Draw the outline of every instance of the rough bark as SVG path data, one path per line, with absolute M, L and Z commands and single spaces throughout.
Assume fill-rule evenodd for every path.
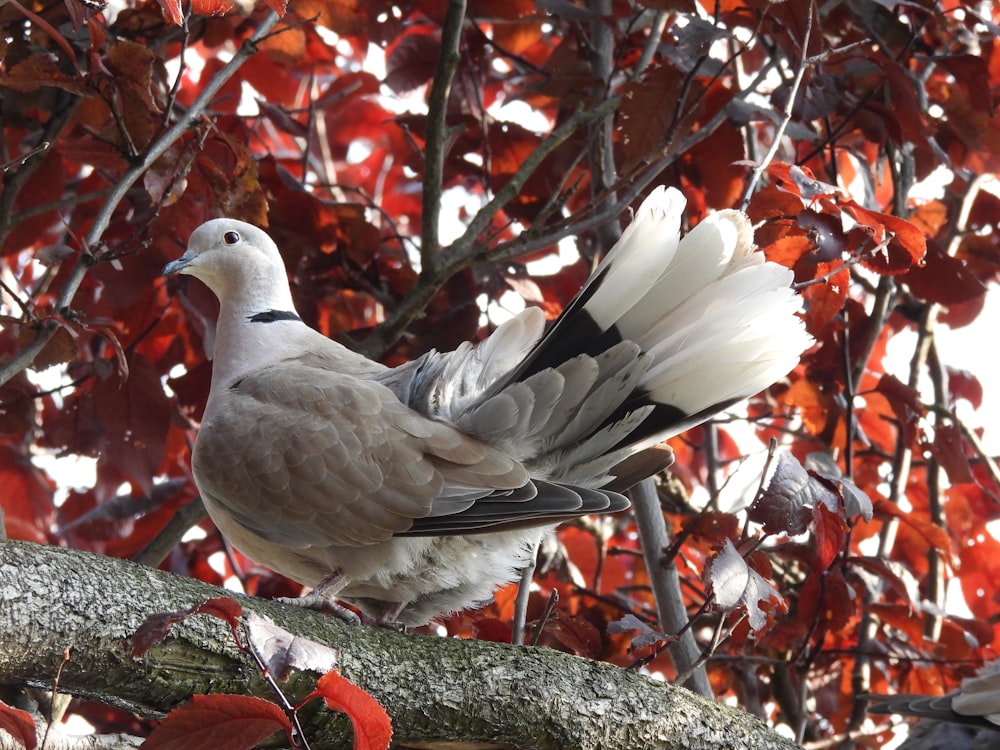
M 396 747 L 422 748 L 795 748 L 752 716 L 680 689 L 610 665 L 547 650 L 473 641 L 427 637 L 367 627 L 352 627 L 326 615 L 257 599 L 237 597 L 244 607 L 265 615 L 293 633 L 340 649 L 340 672 L 376 697 L 392 715 Z M 169 638 L 138 660 L 131 659 L 128 639 L 150 614 L 184 609 L 224 591 L 199 582 L 118 560 L 67 549 L 0 541 L 0 683 L 48 688 L 62 663 L 59 690 L 121 706 L 147 717 L 160 717 L 193 694 L 224 691 L 274 698 L 252 661 L 237 649 L 226 623 L 200 615 L 175 626 Z M 350 747 L 350 725 L 338 714 L 318 709 L 302 717 L 313 747 Z M 297 672 L 282 687 L 293 703 L 312 689 L 316 675 Z M 72 649 L 64 664 L 65 647 Z

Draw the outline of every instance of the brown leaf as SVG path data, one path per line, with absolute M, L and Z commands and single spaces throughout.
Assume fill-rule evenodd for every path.
M 626 85 L 622 92 L 622 101 L 616 126 L 625 156 L 623 170 L 627 170 L 663 145 L 673 122 L 677 101 L 684 87 L 684 76 L 672 66 L 665 65 L 652 70 L 640 81 Z M 697 98 L 692 91 L 692 99 Z
M 23 92 L 35 90 L 42 87 L 53 86 L 81 96 L 89 96 L 94 95 L 83 79 L 69 76 L 61 71 L 54 57 L 47 53 L 37 53 L 10 67 L 0 79 L 0 86 Z

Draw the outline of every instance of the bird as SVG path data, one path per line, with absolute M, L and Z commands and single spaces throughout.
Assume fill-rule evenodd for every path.
M 940 747 L 959 748 L 984 748 L 1000 746 L 1000 663 L 994 662 L 983 667 L 977 676 L 964 679 L 959 689 L 941 696 L 931 696 L 914 694 L 884 695 L 867 694 L 863 697 L 870 702 L 868 713 L 885 715 L 890 714 L 921 718 L 910 731 L 906 741 L 899 747 L 911 750 L 929 750 Z
M 654 188 L 579 293 L 547 329 L 543 311 L 532 306 L 497 327 L 485 340 L 446 352 L 432 351 L 393 369 L 346 348 L 303 323 L 295 308 L 282 255 L 265 230 L 227 218 L 209 220 L 192 232 L 185 253 L 163 267 L 163 275 L 186 274 L 201 280 L 220 300 L 210 390 L 191 456 L 192 476 L 211 518 L 225 539 L 249 558 L 312 589 L 301 601 L 311 606 L 326 602 L 349 618 L 348 603 L 376 622 L 412 627 L 485 603 L 528 564 L 540 540 L 561 522 L 581 515 L 622 511 L 630 504 L 619 491 L 670 463 L 662 442 L 775 383 L 793 369 L 812 341 L 805 328 L 791 270 L 768 260 L 753 245 L 753 228 L 744 213 L 729 209 L 711 214 L 681 238 L 686 200 L 677 188 Z

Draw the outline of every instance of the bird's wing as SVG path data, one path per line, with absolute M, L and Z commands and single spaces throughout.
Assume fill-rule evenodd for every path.
M 372 382 L 298 364 L 278 364 L 244 375 L 229 386 L 198 434 L 193 459 L 194 474 L 203 493 L 250 530 L 270 541 L 294 547 L 372 544 L 412 528 L 413 520 L 432 514 L 435 500 L 462 503 L 494 492 L 515 490 L 529 483 L 525 469 L 507 455 L 467 437 L 449 425 L 426 418 L 404 407 L 388 389 Z
M 195 477 L 205 498 L 263 539 L 294 548 L 317 546 L 362 546 L 403 534 L 456 534 L 544 523 L 593 512 L 622 509 L 628 503 L 615 494 L 532 483 L 525 469 L 508 455 L 466 435 L 447 423 L 427 418 L 403 405 L 389 389 L 378 383 L 296 363 L 284 362 L 247 374 L 227 387 L 198 434 L 193 459 Z

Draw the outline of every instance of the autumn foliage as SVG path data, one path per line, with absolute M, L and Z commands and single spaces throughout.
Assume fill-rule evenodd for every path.
M 714 692 L 809 741 L 851 736 L 860 747 L 880 747 L 888 726 L 865 717 L 859 692 L 942 692 L 996 654 L 1000 545 L 987 528 L 1000 514 L 1000 472 L 955 406 L 980 407 L 985 383 L 940 359 L 935 335 L 974 322 L 1000 269 L 1000 200 L 987 179 L 1000 171 L 998 10 L 980 2 L 908 2 L 895 14 L 883 3 L 650 0 L 539 2 L 525 0 L 339 0 L 245 2 L 140 0 L 106 9 L 104 0 L 13 0 L 0 6 L 0 87 L 4 173 L 0 212 L 0 499 L 7 537 L 136 559 L 197 494 L 190 477 L 190 449 L 208 390 L 215 300 L 202 285 L 158 276 L 202 221 L 224 215 L 265 226 L 282 249 L 301 315 L 318 330 L 391 365 L 483 335 L 514 295 L 554 316 L 571 299 L 637 199 L 661 182 L 684 191 L 690 226 L 714 209 L 743 206 L 757 227 L 757 242 L 768 258 L 793 269 L 815 345 L 786 379 L 750 401 L 748 409 L 673 440 L 676 464 L 658 486 L 673 541 L 663 554 L 675 564 Z M 543 555 L 527 615 L 538 644 L 675 677 L 630 515 L 566 527 Z M 250 594 L 295 596 L 300 589 L 227 548 L 206 519 L 202 535 L 172 538 L 163 568 L 218 584 L 235 575 Z M 482 610 L 453 616 L 442 625 L 450 635 L 509 641 L 514 590 Z M 132 718 L 85 702 L 74 708 L 104 731 L 135 727 Z M 572 237 L 580 258 L 540 273 L 532 262 L 551 258 Z M 972 616 L 945 608 L 947 582 L 955 581 Z M 886 351 L 902 341 L 908 365 L 887 374 Z M 25 716 L 0 712 L 0 727 L 27 737 Z M 767 461 L 775 478 L 761 490 L 761 466 L 767 443 L 783 446 Z M 74 476 L 53 469 L 53 455 L 94 469 Z M 938 197 L 916 190 L 933 177 Z

